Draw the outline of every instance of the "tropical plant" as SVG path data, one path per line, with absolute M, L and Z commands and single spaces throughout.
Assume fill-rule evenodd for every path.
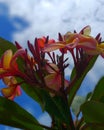
M 104 110 L 103 112 L 104 106 L 104 77 L 101 78 L 95 87 L 95 89 L 90 93 L 87 96 L 83 97 L 76 95 L 76 94 L 88 72 L 92 69 L 99 55 L 104 56 L 104 44 L 101 40 L 100 33 L 95 38 L 90 35 L 91 30 L 90 26 L 85 26 L 78 34 L 75 30 L 74 33 L 68 32 L 64 35 L 59 33 L 57 41 L 53 39 L 49 39 L 49 37 L 35 38 L 34 44 L 31 44 L 29 40 L 27 43 L 28 47 L 29 48 L 25 49 L 17 42 L 14 44 L 4 39 L 0 38 L 0 79 L 5 83 L 6 87 L 1 89 L 2 96 L 0 96 L 0 124 L 2 124 L 22 129 L 27 130 L 104 130 Z M 47 111 L 50 116 L 52 121 L 50 127 L 39 123 L 36 118 L 15 102 L 14 98 L 21 95 L 21 89 L 35 101 L 39 103 L 43 111 Z M 70 59 L 73 60 L 74 66 L 71 72 L 68 76 L 69 79 L 66 79 L 65 71 L 70 65 Z M 75 118 L 71 117 L 74 112 Z

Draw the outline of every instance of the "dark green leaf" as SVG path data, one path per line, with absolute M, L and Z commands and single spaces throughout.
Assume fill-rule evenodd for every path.
M 62 98 L 62 97 L 57 96 L 53 97 L 51 97 L 48 93 L 44 92 L 43 97 L 45 101 L 45 109 L 50 115 L 55 117 L 62 122 L 67 123 L 65 124 L 69 124 L 70 121 L 69 116 L 69 110 L 68 106 Z
M 86 101 L 90 100 L 91 96 L 92 96 L 92 92 L 89 92 L 86 96 Z
M 85 103 L 81 106 L 81 108 L 84 118 L 85 122 L 91 124 L 93 124 L 91 123 L 102 125 L 100 126 L 104 125 L 104 103 L 93 101 L 89 101 Z
M 87 124 L 83 125 L 81 129 L 79 130 L 104 130 L 104 125 L 102 125 L 91 123 L 92 124 Z
M 95 87 L 94 91 L 92 95 L 91 100 L 102 101 L 104 102 L 104 90 L 103 92 L 104 88 L 104 77 L 102 77 L 99 81 Z
M 6 50 L 11 49 L 14 53 L 16 50 L 16 46 L 12 43 L 2 38 L 0 38 L 0 57 Z
M 74 78 L 76 74 L 76 71 L 75 66 L 72 70 L 70 78 L 70 80 L 74 80 L 72 79 Z
M 17 104 L 14 102 L 2 97 L 0 97 L 0 124 L 2 124 L 10 126 L 19 128 L 29 130 L 36 130 L 34 129 L 38 130 L 42 130 L 42 128 L 40 127 L 38 122 L 32 115 L 22 108 Z
M 68 98 L 69 106 L 70 106 L 77 91 L 80 87 L 82 82 L 86 75 L 93 66 L 97 58 L 97 56 L 96 56 L 94 57 L 93 57 L 91 61 L 89 63 L 85 69 L 82 73 L 80 77 L 77 77 L 74 83 L 73 82 L 73 86 L 71 86 L 71 89 L 69 93 L 69 100 Z M 72 72 L 71 79 L 73 80 L 76 74 L 75 69 L 75 67 Z

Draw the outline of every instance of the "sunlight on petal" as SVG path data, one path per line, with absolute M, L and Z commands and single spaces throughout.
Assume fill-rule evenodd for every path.
M 48 44 L 44 47 L 43 52 L 49 52 L 54 51 L 58 49 L 64 48 L 66 46 L 60 42 L 55 42 L 57 43 L 49 44 Z
M 1 91 L 4 97 L 8 97 L 7 98 L 12 96 L 15 90 L 15 87 L 5 87 L 7 88 L 3 88 Z
M 10 63 L 12 58 L 13 52 L 12 54 L 12 50 L 7 50 L 4 54 L 2 58 L 3 58 L 2 61 L 3 67 L 4 69 L 8 69 L 10 67 Z
M 91 27 L 89 25 L 85 27 L 80 31 L 80 34 L 89 35 L 90 35 L 91 31 Z

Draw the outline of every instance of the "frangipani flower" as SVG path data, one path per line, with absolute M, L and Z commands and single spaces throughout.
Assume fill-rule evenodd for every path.
M 11 76 L 7 77 L 5 77 L 4 76 L 3 81 L 7 87 L 2 89 L 1 91 L 4 97 L 8 98 L 9 99 L 13 100 L 15 96 L 17 96 L 21 95 L 21 92 L 20 85 L 18 85 L 17 80 L 16 81 L 15 77 Z
M 0 74 L 4 73 L 5 72 L 9 69 L 10 65 L 10 63 L 12 55 L 12 51 L 11 50 L 7 50 L 3 55 L 0 62 Z
M 39 38 L 37 39 L 38 45 L 38 47 L 42 49 L 43 47 L 44 49 L 45 44 L 50 44 L 55 43 L 55 40 L 53 39 L 48 39 L 48 36 L 47 38 L 45 37 L 41 37 L 43 38 Z
M 104 59 L 104 43 L 100 43 L 99 45 L 98 43 L 96 49 L 92 50 L 88 49 L 90 50 L 87 50 L 87 54 L 92 55 L 99 55 L 100 54 Z
M 50 88 L 56 91 L 59 91 L 62 86 L 61 75 L 61 74 L 57 66 L 58 65 L 56 65 L 52 63 L 50 63 L 49 66 L 46 66 L 46 70 L 50 73 L 46 76 L 45 75 L 45 79 L 44 77 L 46 85 Z M 64 80 L 64 84 L 66 88 L 67 87 L 69 83 L 67 80 Z
M 86 26 L 80 33 L 72 33 L 70 32 L 66 33 L 62 38 L 64 39 L 61 41 L 59 41 L 52 44 L 47 44 L 43 50 L 44 52 L 48 52 L 53 51 L 58 49 L 62 49 L 66 48 L 68 50 L 76 48 L 74 47 L 78 48 L 81 48 L 85 50 L 87 54 L 87 50 L 90 50 L 88 49 L 92 50 L 96 49 L 97 44 L 97 40 L 94 38 L 90 36 L 90 32 L 91 30 L 90 26 Z
M 54 90 L 59 91 L 59 90 L 61 87 L 61 75 L 58 73 L 52 73 L 54 74 L 50 74 L 45 77 L 45 82 L 48 87 Z
M 16 62 L 12 62 L 13 54 L 12 50 L 8 50 L 4 52 L 3 56 L 1 57 L 1 61 L 0 61 L 0 77 L 2 77 L 3 75 L 6 75 L 8 76 L 11 75 L 12 73 L 15 73 L 15 72 L 13 72 L 13 68 L 12 67 L 14 66 L 15 69 L 17 69 L 17 65 Z M 12 66 L 12 65 L 14 65 Z
M 13 69 L 11 65 L 12 63 L 17 70 L 17 66 L 16 62 L 11 63 L 13 62 L 11 62 L 13 57 L 13 55 L 12 50 L 8 50 L 6 51 L 5 51 L 1 59 L 0 64 L 0 79 L 1 77 L 3 81 L 7 87 L 8 88 L 3 88 L 1 91 L 4 96 L 10 99 L 14 99 L 14 97 L 21 94 L 20 86 L 17 84 L 17 81 L 13 75 L 13 72 L 15 76 L 15 71 L 13 71 Z
M 97 48 L 100 50 L 101 54 L 101 55 L 104 59 L 104 42 L 100 44 L 99 43 Z

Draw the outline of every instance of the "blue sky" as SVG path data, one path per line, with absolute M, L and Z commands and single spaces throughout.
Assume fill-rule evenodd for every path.
M 68 31 L 72 31 L 75 29 L 79 31 L 82 28 L 87 25 L 90 25 L 92 29 L 92 36 L 96 36 L 97 33 L 101 32 L 103 40 L 104 38 L 104 29 L 103 31 L 104 25 L 104 1 L 102 0 L 71 0 L 51 0 L 53 1 L 47 0 L 20 0 L 16 1 L 12 0 L 0 0 L 0 37 L 2 37 L 10 41 L 14 42 L 15 40 L 19 42 L 24 47 L 28 46 L 26 44 L 27 40 L 29 40 L 33 42 L 35 37 L 45 36 L 49 35 L 52 39 L 53 38 L 57 39 L 57 36 L 58 32 L 65 33 Z M 93 90 L 94 86 L 97 82 L 98 80 L 104 73 L 102 70 L 103 69 L 104 69 L 104 64 L 101 57 L 100 57 L 93 69 L 91 70 L 83 83 L 79 92 L 77 93 L 83 96 L 89 91 Z M 40 122 L 48 124 L 50 120 L 48 115 L 46 113 L 42 113 L 41 109 L 37 103 L 36 103 L 31 99 L 23 92 L 23 96 L 16 98 L 16 102 L 17 102 L 36 117 L 37 117 Z M 0 129 L 5 130 L 16 130 L 9 127 L 5 127 L 1 125 L 0 124 Z M 66 76 L 71 73 L 71 68 L 69 68 L 66 72 Z M 0 87 L 4 87 L 1 81 L 0 83 Z M 70 64 L 72 64 L 72 61 L 70 61 Z M 101 70 L 98 68 L 102 68 L 102 69 Z
M 24 19 L 17 16 L 11 17 L 9 15 L 9 9 L 7 5 L 3 3 L 0 3 L 0 20 L 1 18 L 0 23 L 0 30 L 1 28 L 0 32 L 0 36 L 6 39 L 11 41 L 13 38 L 13 33 L 15 32 L 19 32 L 25 28 L 29 26 L 29 23 L 24 20 Z M 21 28 L 18 28 L 14 25 L 17 23 L 20 27 Z

